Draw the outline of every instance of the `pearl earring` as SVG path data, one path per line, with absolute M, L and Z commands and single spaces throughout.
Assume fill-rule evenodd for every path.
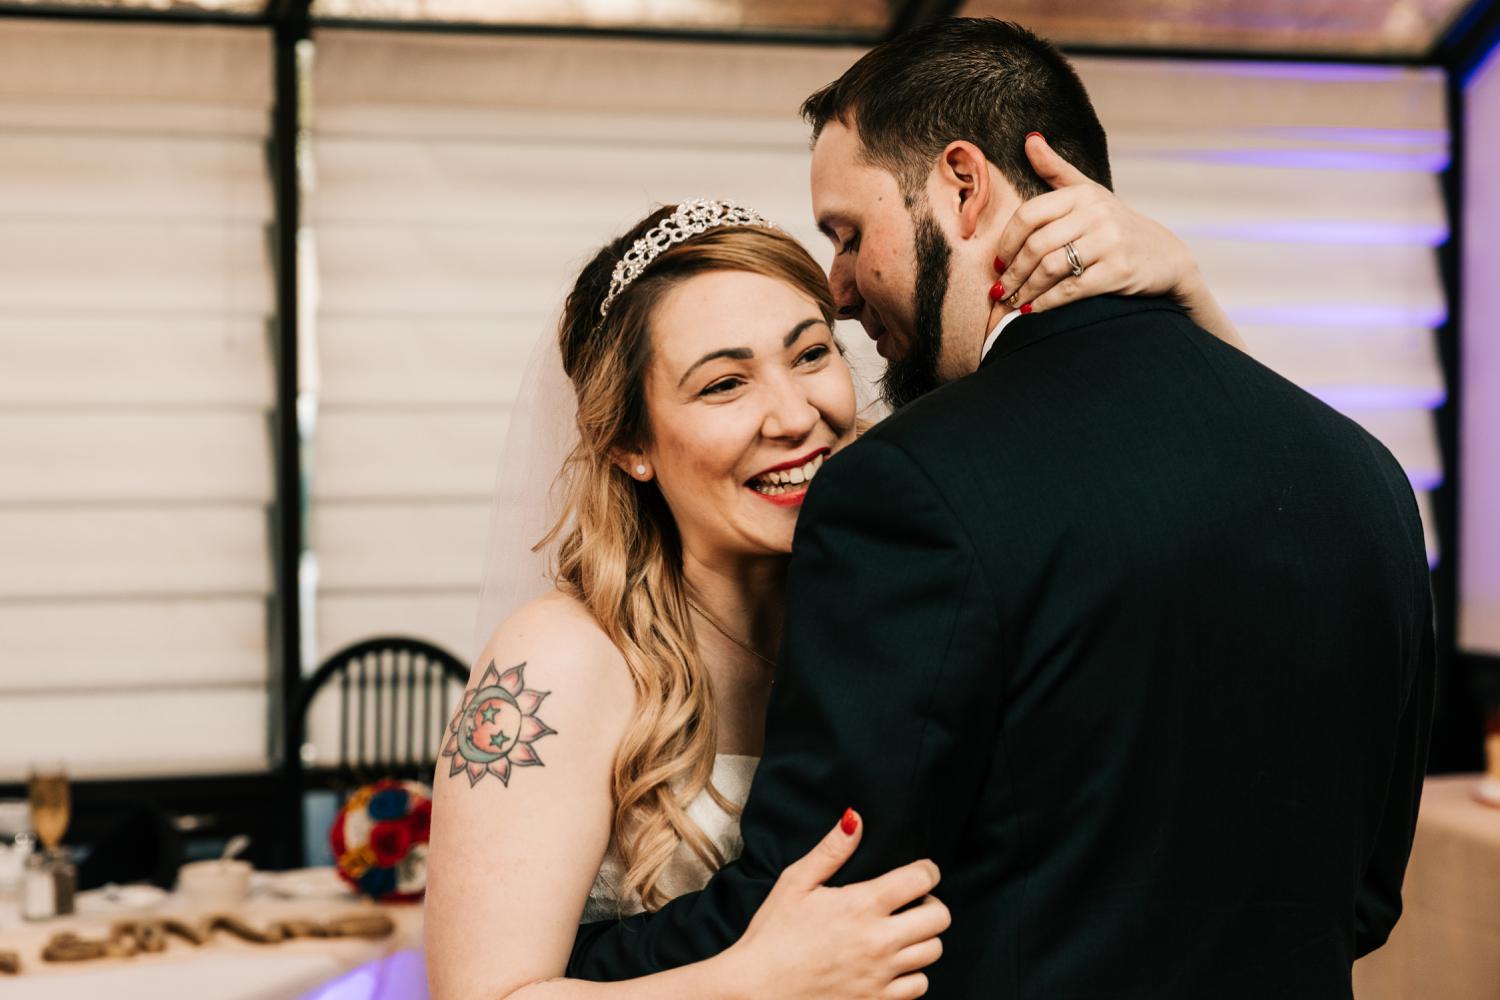
M 635 467 L 635 471 L 637 476 L 643 476 L 646 474 L 647 470 L 646 466 L 642 464 Z

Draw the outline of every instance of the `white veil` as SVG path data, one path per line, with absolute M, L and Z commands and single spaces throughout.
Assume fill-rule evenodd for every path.
M 558 337 L 558 316 L 554 317 L 531 350 L 510 419 L 496 474 L 470 662 L 476 661 L 495 629 L 522 605 L 553 590 L 553 563 L 550 550 L 534 549 L 563 513 L 559 473 L 577 441 L 575 393 L 564 371 Z

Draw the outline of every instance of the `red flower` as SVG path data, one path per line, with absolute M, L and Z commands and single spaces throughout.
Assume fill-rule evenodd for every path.
M 335 862 L 342 857 L 346 849 L 344 826 L 345 815 L 341 812 L 336 815 L 330 830 L 330 845 Z
M 405 820 L 410 832 L 412 843 L 426 843 L 429 839 L 432 804 L 427 799 L 416 802 Z
M 397 864 L 407 854 L 412 842 L 411 832 L 403 820 L 379 821 L 371 830 L 369 844 L 374 853 L 377 867 L 388 867 Z

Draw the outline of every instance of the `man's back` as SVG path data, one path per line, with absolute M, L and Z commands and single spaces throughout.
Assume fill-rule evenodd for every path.
M 782 871 L 815 844 L 845 804 L 863 816 L 860 846 L 832 884 L 862 881 L 924 856 L 942 866 L 937 895 L 953 910 L 942 959 L 927 969 L 931 997 L 1045 1000 L 1323 1000 L 1350 996 L 1349 965 L 1394 925 L 1424 768 L 1433 686 L 1430 601 L 1420 525 L 1409 485 L 1393 459 L 1362 430 L 1158 302 L 1100 298 L 1015 322 L 977 372 L 905 408 L 825 465 L 800 514 L 787 588 L 787 618 L 762 759 L 742 815 L 743 856 L 656 913 L 581 928 L 568 969 L 579 978 L 622 979 L 711 957 L 738 939 Z
M 955 914 L 944 957 L 931 971 L 933 997 L 1346 997 L 1352 959 L 1380 943 L 1394 920 L 1425 754 L 1432 681 L 1431 616 L 1420 522 L 1408 482 L 1391 456 L 1353 423 L 1195 326 L 1167 303 L 1105 298 L 1015 323 L 977 373 L 907 408 L 871 434 L 909 457 L 962 525 L 996 610 L 998 705 L 974 699 L 973 711 L 999 713 L 997 739 L 970 752 L 985 756 L 979 794 L 958 837 L 917 830 L 919 843 L 949 845 L 940 894 Z M 952 822 L 934 814 L 911 818 L 915 824 Z M 940 690 L 936 697 L 974 698 L 974 692 Z

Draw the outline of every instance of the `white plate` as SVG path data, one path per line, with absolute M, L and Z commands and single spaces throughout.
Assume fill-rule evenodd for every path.
M 166 899 L 169 894 L 160 888 L 149 884 L 134 884 L 125 886 L 111 885 L 79 893 L 75 901 L 76 911 L 82 914 L 111 914 L 149 909 Z
M 352 898 L 355 894 L 347 884 L 340 879 L 334 867 L 318 867 L 279 872 L 256 873 L 256 885 L 272 896 L 288 899 L 321 899 Z

